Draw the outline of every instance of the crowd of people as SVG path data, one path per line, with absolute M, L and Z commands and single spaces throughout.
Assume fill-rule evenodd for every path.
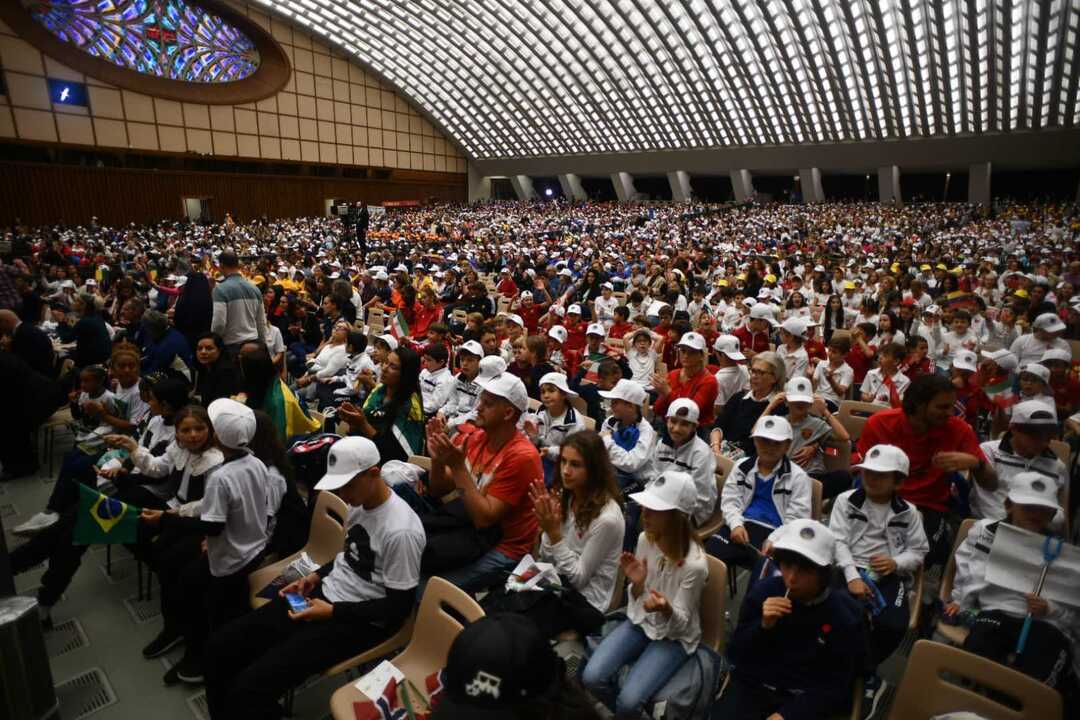
M 877 713 L 886 688 L 878 667 L 901 646 L 916 602 L 928 637 L 936 620 L 968 628 L 964 648 L 1026 673 L 1075 701 L 1080 617 L 1077 607 L 988 582 L 989 553 L 1000 524 L 1075 541 L 1071 464 L 1051 448 L 1080 434 L 1080 386 L 1070 341 L 1080 341 L 1080 207 L 1065 204 L 743 205 L 567 203 L 559 201 L 393 209 L 372 216 L 362 238 L 335 219 L 306 218 L 242 223 L 10 227 L 11 254 L 0 266 L 0 362 L 12 400 L 0 433 L 2 480 L 37 474 L 36 428 L 66 406 L 74 433 L 46 506 L 13 529 L 30 539 L 11 553 L 15 573 L 48 561 L 37 598 L 46 623 L 78 568 L 85 546 L 73 543 L 82 485 L 142 509 L 134 552 L 160 581 L 163 630 L 142 652 L 148 659 L 185 646 L 164 682 L 205 683 L 213 717 L 281 717 L 280 696 L 307 678 L 393 635 L 416 607 L 429 577 L 439 576 L 478 598 L 494 618 L 525 616 L 529 632 L 551 641 L 569 631 L 597 639 L 576 679 L 557 672 L 524 695 L 589 694 L 621 719 L 641 717 L 709 654 L 703 639 L 703 594 L 717 562 L 746 590 L 724 652 L 731 674 L 721 697 L 707 687 L 687 717 L 815 719 L 846 711 L 860 682 L 864 717 Z M 329 564 L 305 570 L 266 605 L 251 612 L 247 576 L 304 545 L 311 508 L 324 491 L 349 504 L 345 545 Z M 937 585 L 965 518 L 977 521 L 957 548 L 951 596 L 938 598 Z M 540 590 L 521 591 L 530 561 L 548 575 Z M 856 431 L 842 420 L 845 404 L 870 416 Z M 466 692 L 449 706 L 491 700 Z M 1027 619 L 1026 651 L 1013 648 Z

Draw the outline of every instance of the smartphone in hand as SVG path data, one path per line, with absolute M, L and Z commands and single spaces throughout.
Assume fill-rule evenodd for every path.
M 309 608 L 310 606 L 307 600 L 301 595 L 297 593 L 286 593 L 285 597 L 289 605 L 292 612 L 297 613 L 301 612 Z

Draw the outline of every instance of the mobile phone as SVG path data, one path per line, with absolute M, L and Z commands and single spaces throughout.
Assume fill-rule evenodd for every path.
M 285 597 L 289 605 L 292 612 L 298 613 L 309 608 L 310 606 L 307 600 L 301 595 L 297 593 L 286 593 Z

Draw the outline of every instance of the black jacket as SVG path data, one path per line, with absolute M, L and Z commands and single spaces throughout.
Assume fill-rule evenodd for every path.
M 11 351 L 22 359 L 37 372 L 50 377 L 54 375 L 54 354 L 51 340 L 45 332 L 28 322 L 21 322 L 16 329 L 12 337 Z

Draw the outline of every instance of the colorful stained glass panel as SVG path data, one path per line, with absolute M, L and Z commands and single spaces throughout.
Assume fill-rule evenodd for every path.
M 194 3 L 181 0 L 21 0 L 35 20 L 63 41 L 73 44 L 91 55 L 139 73 L 194 83 L 223 83 L 241 80 L 255 73 L 260 63 L 259 53 L 251 39 L 230 23 Z

